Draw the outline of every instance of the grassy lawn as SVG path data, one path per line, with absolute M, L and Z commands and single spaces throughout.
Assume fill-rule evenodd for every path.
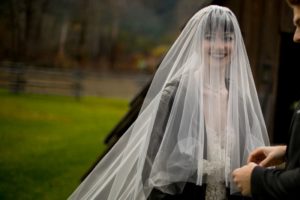
M 90 97 L 83 98 L 80 102 L 71 97 L 23 94 L 21 95 L 14 95 L 2 90 L 0 93 L 0 199 L 45 199 L 49 200 L 62 199 L 66 199 L 77 186 L 81 177 L 105 148 L 103 141 L 107 134 L 116 124 L 126 111 L 128 102 L 125 100 Z

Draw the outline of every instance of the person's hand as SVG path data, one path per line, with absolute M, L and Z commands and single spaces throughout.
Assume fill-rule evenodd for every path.
M 270 146 L 268 147 L 260 147 L 251 152 L 249 156 L 247 161 L 248 163 L 253 162 L 263 167 L 266 167 L 275 166 L 283 163 L 286 151 L 286 146 Z
M 251 162 L 244 166 L 240 168 L 235 169 L 232 174 L 233 180 L 237 187 L 240 191 L 242 195 L 247 196 L 251 196 L 251 175 L 254 168 L 257 164 Z

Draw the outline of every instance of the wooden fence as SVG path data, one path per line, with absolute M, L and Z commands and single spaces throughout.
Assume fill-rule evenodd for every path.
M 135 96 L 147 82 L 151 76 L 150 74 L 138 74 L 107 72 L 92 70 L 85 70 L 85 71 L 73 69 L 57 69 L 41 68 L 26 66 L 23 64 L 11 64 L 9 65 L 4 65 L 0 66 L 0 88 L 5 88 L 14 93 L 36 93 L 53 94 L 73 96 L 79 98 L 82 96 L 97 96 L 114 97 L 127 98 L 129 99 Z

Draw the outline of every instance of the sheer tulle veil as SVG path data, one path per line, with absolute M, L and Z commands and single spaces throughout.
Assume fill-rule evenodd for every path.
M 217 6 L 209 6 L 200 10 L 190 19 L 181 33 L 170 49 L 157 70 L 137 119 L 114 146 L 89 175 L 72 194 L 68 199 L 135 200 L 146 199 L 153 188 L 172 194 L 180 193 L 188 181 L 197 185 L 205 184 L 213 180 L 217 182 L 223 182 L 232 192 L 236 191 L 231 179 L 231 172 L 245 163 L 248 155 L 255 147 L 269 145 L 269 141 L 256 90 L 243 40 L 236 17 L 228 8 Z

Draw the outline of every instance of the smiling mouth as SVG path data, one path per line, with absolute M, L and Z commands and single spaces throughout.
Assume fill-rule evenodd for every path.
M 222 59 L 226 57 L 227 57 L 227 53 L 225 52 L 209 52 L 209 54 L 212 58 L 217 59 Z

